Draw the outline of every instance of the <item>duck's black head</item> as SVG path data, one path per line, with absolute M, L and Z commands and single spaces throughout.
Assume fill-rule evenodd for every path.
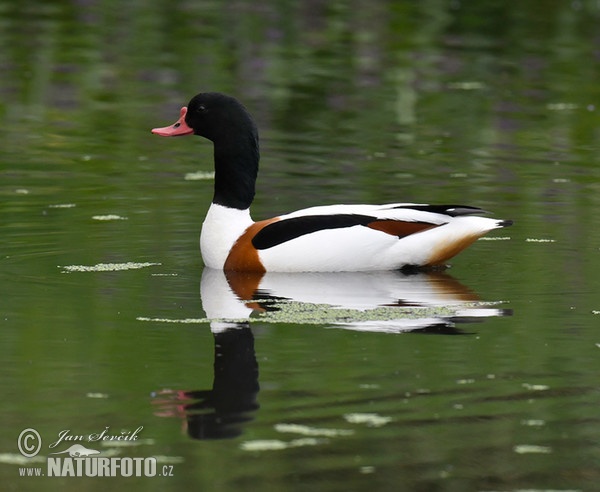
M 201 93 L 193 97 L 188 104 L 185 121 L 188 126 L 193 129 L 194 134 L 202 136 L 216 143 L 223 139 L 238 138 L 244 135 L 253 138 L 257 138 L 257 130 L 253 118 L 244 106 L 236 98 L 219 93 Z
M 152 129 L 153 133 L 163 136 L 179 136 L 195 134 L 211 140 L 214 145 L 215 169 L 215 194 L 213 202 L 230 207 L 242 209 L 248 208 L 254 196 L 255 182 L 258 170 L 259 157 L 258 134 L 257 128 L 251 115 L 237 99 L 220 93 L 210 92 L 198 94 L 191 99 L 187 107 L 181 108 L 179 121 L 170 126 Z
M 252 117 L 245 107 L 235 98 L 227 95 L 215 92 L 199 93 L 191 99 L 186 107 L 181 108 L 179 120 L 174 124 L 167 127 L 152 129 L 153 133 L 163 136 L 178 136 L 194 134 L 207 138 L 217 144 L 223 142 L 232 143 L 235 139 L 242 140 L 246 138 L 257 139 L 257 129 Z

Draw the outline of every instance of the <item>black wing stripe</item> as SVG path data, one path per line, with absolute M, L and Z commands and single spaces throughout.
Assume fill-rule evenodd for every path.
M 256 234 L 252 240 L 252 245 L 259 250 L 267 249 L 278 245 L 301 236 L 322 230 L 344 228 L 360 225 L 365 226 L 378 219 L 375 217 L 356 214 L 338 214 L 334 215 L 323 215 L 305 216 L 286 219 L 269 224 L 263 228 Z
M 294 239 L 304 235 L 320 231 L 358 226 L 365 226 L 400 238 L 440 225 L 417 221 L 405 221 L 390 219 L 382 219 L 372 216 L 356 214 L 337 214 L 335 215 L 320 215 L 296 217 L 273 222 L 260 229 L 252 239 L 252 244 L 258 251 L 270 248 Z

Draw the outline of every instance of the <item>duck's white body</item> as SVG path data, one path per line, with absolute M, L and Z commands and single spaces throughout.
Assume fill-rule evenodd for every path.
M 503 221 L 470 215 L 452 217 L 444 214 L 412 209 L 410 205 L 425 206 L 418 204 L 390 204 L 386 205 L 337 205 L 313 207 L 296 211 L 273 219 L 278 222 L 301 217 L 349 215 L 371 216 L 380 221 L 393 221 L 431 224 L 435 227 L 401 237 L 360 225 L 342 228 L 326 229 L 302 235 L 269 248 L 257 250 L 259 260 L 265 270 L 274 272 L 347 271 L 362 271 L 399 269 L 408 265 L 417 266 L 432 266 L 439 265 L 492 229 L 503 227 Z M 255 223 L 251 218 L 249 210 L 239 210 L 212 203 L 203 225 L 200 242 L 203 259 L 206 266 L 217 269 L 224 269 L 231 252 L 237 246 L 246 247 L 237 242 Z M 252 271 L 261 268 L 245 268 Z
M 248 111 L 234 98 L 217 93 L 203 93 L 193 97 L 188 106 L 181 109 L 180 118 L 174 125 L 152 130 L 158 135 L 171 136 L 196 134 L 207 138 L 214 143 L 215 180 L 213 201 L 203 225 L 200 244 L 204 261 L 207 267 L 232 271 L 314 272 L 388 270 L 406 267 L 428 267 L 441 265 L 492 229 L 508 226 L 512 222 L 480 217 L 482 210 L 470 206 L 407 204 L 399 203 L 384 205 L 338 205 L 313 207 L 254 223 L 248 211 L 254 197 L 259 160 L 258 130 Z

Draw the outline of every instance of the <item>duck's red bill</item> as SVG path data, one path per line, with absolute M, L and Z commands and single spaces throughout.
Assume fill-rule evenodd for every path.
M 165 127 L 151 129 L 152 133 L 162 136 L 179 136 L 190 135 L 194 133 L 194 130 L 186 124 L 185 120 L 185 116 L 187 112 L 187 107 L 182 107 L 180 111 L 180 118 L 172 125 Z

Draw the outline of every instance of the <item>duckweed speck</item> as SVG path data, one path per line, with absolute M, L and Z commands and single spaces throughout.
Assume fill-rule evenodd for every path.
M 58 266 L 63 269 L 63 273 L 86 272 L 107 272 L 127 270 L 144 268 L 152 266 L 160 266 L 162 263 L 146 262 L 141 263 L 131 262 L 124 263 L 102 263 L 94 265 L 78 265 Z

